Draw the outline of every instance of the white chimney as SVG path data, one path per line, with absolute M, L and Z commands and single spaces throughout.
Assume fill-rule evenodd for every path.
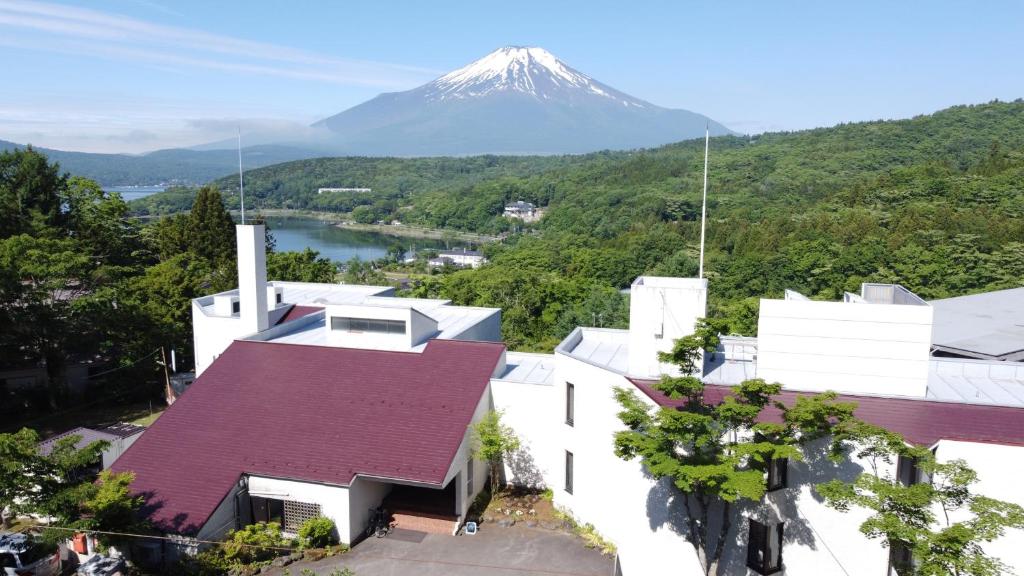
M 238 284 L 240 308 L 240 318 L 244 334 L 249 334 L 264 331 L 269 327 L 267 292 L 266 267 L 265 230 L 264 225 L 236 225 L 236 230 L 238 261 Z
M 706 316 L 707 279 L 640 276 L 631 285 L 629 337 L 629 373 L 634 376 L 655 378 L 663 374 L 679 375 L 678 367 L 658 362 L 657 353 L 671 350 L 675 340 L 693 333 L 697 320 Z

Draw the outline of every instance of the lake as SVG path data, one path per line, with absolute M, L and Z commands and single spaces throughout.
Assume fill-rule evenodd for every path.
M 301 251 L 308 247 L 319 252 L 323 256 L 337 262 L 344 262 L 354 257 L 364 260 L 372 260 L 384 257 L 389 246 L 399 242 L 407 251 L 431 248 L 444 248 L 444 240 L 398 237 L 372 232 L 350 230 L 338 227 L 332 223 L 310 218 L 292 217 L 267 217 L 267 223 L 276 241 L 276 250 L 280 252 L 287 251 Z
M 373 260 L 385 257 L 388 247 L 397 242 L 410 251 L 429 248 L 433 249 L 444 248 L 444 241 L 436 239 L 396 237 L 378 233 L 339 228 L 331 223 L 312 218 L 294 217 L 268 217 L 267 222 L 275 238 L 277 251 L 301 251 L 308 247 L 319 252 L 323 256 L 337 262 L 344 262 L 354 257 L 364 260 Z M 119 186 L 103 188 L 109 192 L 119 192 L 126 201 L 144 197 L 164 190 L 165 186 Z
M 109 192 L 118 192 L 126 202 L 145 197 L 166 190 L 165 186 L 156 185 L 152 186 L 112 186 L 104 187 L 104 191 Z

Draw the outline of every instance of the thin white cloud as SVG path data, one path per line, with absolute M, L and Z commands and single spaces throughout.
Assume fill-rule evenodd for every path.
M 387 88 L 407 88 L 437 76 L 439 71 L 404 65 L 335 57 L 291 47 L 215 34 L 200 30 L 157 24 L 143 20 L 84 8 L 24 0 L 0 0 L 0 29 L 23 31 L 16 43 L 9 32 L 0 44 L 44 51 L 71 52 L 104 58 L 236 72 L 244 74 L 283 77 L 329 83 Z

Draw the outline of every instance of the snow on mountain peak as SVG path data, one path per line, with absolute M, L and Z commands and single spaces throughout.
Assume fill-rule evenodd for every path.
M 460 99 L 484 96 L 493 92 L 504 91 L 514 91 L 529 94 L 542 99 L 554 98 L 557 92 L 562 92 L 568 89 L 576 89 L 621 102 L 625 105 L 643 107 L 644 103 L 608 89 L 588 76 L 569 67 L 545 49 L 538 47 L 507 46 L 496 50 L 464 67 L 449 73 L 427 85 L 432 100 Z

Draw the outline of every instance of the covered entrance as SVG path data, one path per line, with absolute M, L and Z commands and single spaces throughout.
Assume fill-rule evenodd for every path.
M 383 505 L 392 518 L 393 525 L 397 528 L 437 534 L 453 535 L 459 526 L 459 515 L 457 511 L 456 494 L 457 478 L 449 482 L 448 486 L 441 490 L 429 488 L 395 484 L 391 491 L 384 500 Z

